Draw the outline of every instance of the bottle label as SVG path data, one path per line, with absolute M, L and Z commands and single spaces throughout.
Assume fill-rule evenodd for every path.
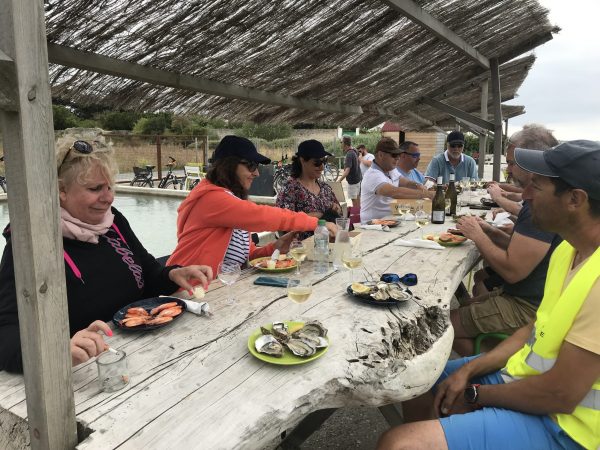
M 432 222 L 437 223 L 444 223 L 445 219 L 445 211 L 432 211 Z

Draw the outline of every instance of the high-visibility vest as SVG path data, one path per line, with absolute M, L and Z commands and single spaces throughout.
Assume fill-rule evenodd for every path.
M 534 329 L 528 342 L 515 354 L 511 357 L 502 371 L 504 380 L 509 382 L 513 380 L 543 373 L 551 369 L 555 362 L 562 344 L 588 294 L 600 275 L 600 247 L 578 271 L 563 291 L 564 282 L 571 267 L 576 251 L 567 241 L 563 241 L 553 252 L 549 265 L 545 286 L 544 296 L 538 310 Z M 587 449 L 600 449 L 600 378 L 595 381 L 591 389 L 571 414 L 553 414 L 560 427 L 574 440 Z M 598 317 L 600 327 L 600 313 Z

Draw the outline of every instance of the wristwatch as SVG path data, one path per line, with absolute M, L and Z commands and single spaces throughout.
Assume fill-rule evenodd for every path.
M 476 404 L 479 396 L 479 392 L 478 389 L 480 386 L 480 384 L 471 384 L 465 388 L 464 395 L 465 401 L 470 404 Z

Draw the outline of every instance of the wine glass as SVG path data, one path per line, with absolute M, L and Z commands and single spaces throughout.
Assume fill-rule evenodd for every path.
M 463 206 L 467 205 L 470 201 L 470 185 L 471 181 L 470 177 L 465 177 L 461 178 L 460 184 L 462 188 L 462 195 L 463 199 L 461 203 L 462 203 Z M 466 201 L 465 199 L 466 196 Z
M 421 238 L 423 238 L 423 233 L 422 228 L 427 225 L 428 225 L 430 221 L 430 217 L 428 213 L 423 210 L 425 209 L 419 208 L 415 213 L 415 220 L 417 225 L 421 230 Z
M 228 262 L 222 261 L 218 266 L 218 279 L 224 284 L 228 286 L 227 290 L 228 296 L 226 303 L 228 305 L 232 305 L 236 302 L 233 293 L 232 286 L 241 274 L 241 268 L 239 264 L 234 262 Z
M 444 201 L 445 205 L 445 212 L 448 217 L 450 214 L 451 203 L 451 199 L 448 197 L 446 197 Z
M 300 268 L 301 262 L 305 260 L 307 255 L 307 250 L 302 241 L 298 240 L 293 240 L 290 246 L 289 252 L 292 257 L 296 262 L 296 269 L 295 274 L 300 276 Z
M 289 299 L 296 303 L 300 304 L 306 302 L 310 298 L 312 291 L 312 282 L 307 278 L 303 279 L 297 278 L 290 278 L 287 285 L 287 295 Z
M 354 269 L 358 268 L 362 266 L 362 254 L 360 250 L 359 241 L 357 238 L 355 241 L 350 243 L 344 250 L 342 257 L 342 262 L 345 268 L 349 270 L 349 279 L 351 285 L 354 281 Z

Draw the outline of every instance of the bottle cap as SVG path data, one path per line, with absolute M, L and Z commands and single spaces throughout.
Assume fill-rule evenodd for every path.
M 318 221 L 318 225 L 320 226 L 324 226 L 326 225 L 326 221 L 323 219 L 319 219 Z

